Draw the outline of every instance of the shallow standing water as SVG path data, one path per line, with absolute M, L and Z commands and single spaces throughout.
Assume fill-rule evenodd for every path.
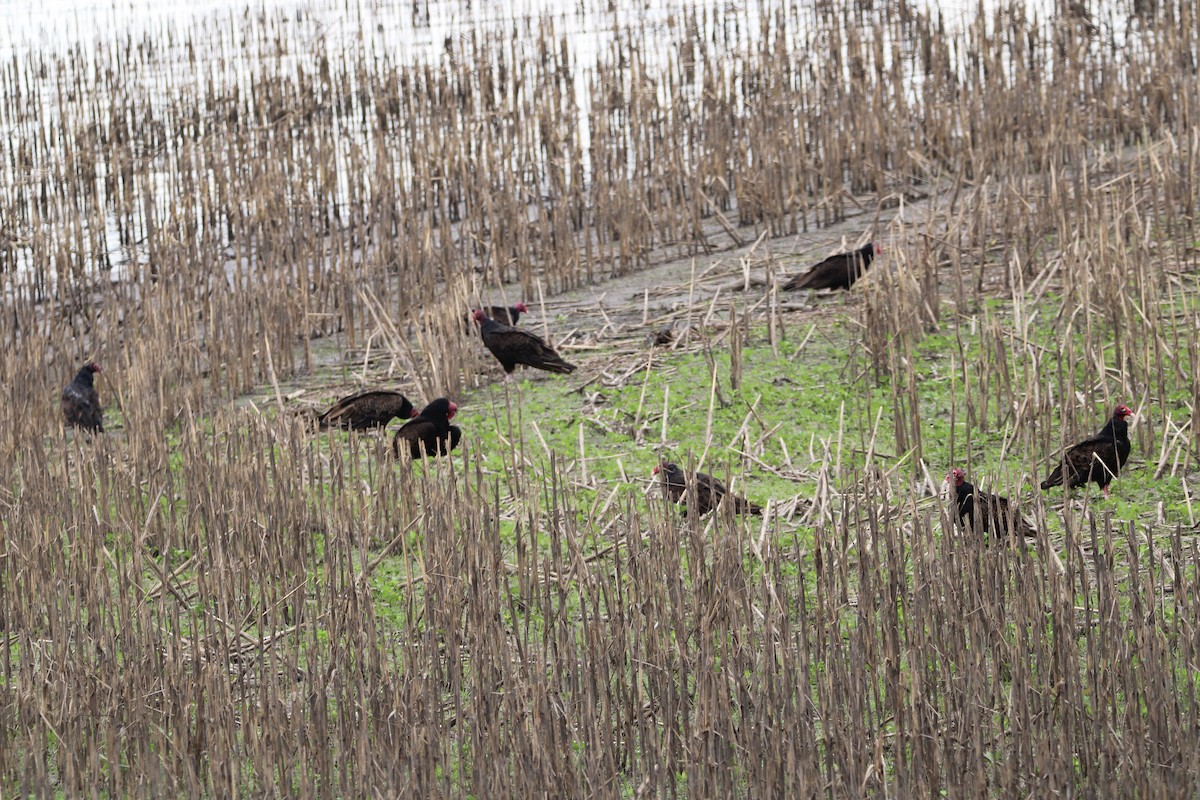
M 12 144 L 7 159 L 0 155 L 0 192 L 34 182 L 69 159 L 80 122 L 107 129 L 108 92 L 134 98 L 138 116 L 177 120 L 171 110 L 196 105 L 197 97 L 251 95 L 263 76 L 298 77 L 322 73 L 327 62 L 358 63 L 366 67 L 354 79 L 370 82 L 397 65 L 429 64 L 440 75 L 467 59 L 480 37 L 508 51 L 513 63 L 546 58 L 539 50 L 548 39 L 560 50 L 574 90 L 573 108 L 585 183 L 592 182 L 590 82 L 600 61 L 617 62 L 619 42 L 638 41 L 653 77 L 668 69 L 687 41 L 705 41 L 715 48 L 751 50 L 776 5 L 726 0 L 615 0 L 611 2 L 533 0 L 499 3 L 456 0 L 394 4 L 369 0 L 308 2 L 272 0 L 249 4 L 226 0 L 200 0 L 191 3 L 119 2 L 72 3 L 67 0 L 6 3 L 0 13 L 7 34 L 0 42 L 0 91 L 11 101 L 0 107 L 0 134 Z M 133 202 L 133 230 L 122 230 L 111 208 L 98 215 L 85 215 L 78 227 L 91 242 L 84 272 L 94 278 L 127 279 L 130 264 L 146 263 L 134 246 L 152 230 L 142 203 Z M 55 208 L 36 219 L 0 220 L 0 240 L 15 243 L 2 269 L 23 279 L 31 274 L 51 292 L 61 278 L 33 248 L 24 246 L 45 226 L 70 225 L 69 212 Z M 164 130 L 158 142 L 135 142 L 135 154 L 147 157 L 146 192 L 163 217 L 179 212 L 167 199 L 179 195 L 170 164 L 155 165 L 163 151 L 177 146 L 175 130 Z M 337 205 L 351 201 L 349 151 L 375 147 L 363 127 L 346 124 L 339 129 Z M 989 14 L 990 2 L 979 6 L 957 3 L 938 7 L 951 31 L 969 13 Z M 112 182 L 118 168 L 101 157 L 94 166 L 96 183 Z M 922 74 L 907 68 L 907 91 L 915 101 Z M 791 19 L 794 25 L 824 12 L 815 5 Z M 1037 2 L 1028 11 L 1044 18 L 1051 10 Z M 856 5 L 854 14 L 876 13 L 870 2 Z M 549 189 L 542 179 L 533 190 L 547 196 Z M 688 19 L 700 28 L 680 30 Z M 882 61 L 894 57 L 885 44 Z M 133 125 L 135 140 L 145 132 Z

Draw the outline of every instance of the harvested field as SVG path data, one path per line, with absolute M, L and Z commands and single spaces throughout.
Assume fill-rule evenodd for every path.
M 1200 369 L 1198 22 L 1194 3 L 981 5 L 953 17 L 906 3 L 594 4 L 504 14 L 449 0 L 391 5 L 227 7 L 189 22 L 122 22 L 70 43 L 13 41 L 0 76 L 0 290 L 3 294 L 0 442 L 0 796 L 141 797 L 1182 797 L 1200 786 L 1198 466 Z M 316 430 L 312 413 L 366 388 L 400 389 L 418 408 L 441 395 L 455 400 L 464 441 L 448 458 L 392 459 L 394 431 Z M 510 383 L 463 318 L 472 306 L 527 303 L 521 322 L 580 368 L 569 376 L 519 369 Z M 1038 489 L 1067 446 L 1097 432 L 1121 402 L 1132 408 L 1131 456 L 1105 498 L 1097 487 Z M 945 474 L 954 467 L 1018 504 L 1038 534 L 1015 543 L 960 528 Z M 651 469 L 663 460 L 712 474 L 766 513 L 685 515 L 664 500 Z M 874 241 L 887 247 L 849 292 L 784 291 L 786 280 L 829 255 Z M 65 428 L 57 397 L 86 362 L 97 361 L 105 433 Z

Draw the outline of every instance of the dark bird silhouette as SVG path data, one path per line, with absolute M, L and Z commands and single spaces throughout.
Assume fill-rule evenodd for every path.
M 488 317 L 483 310 L 479 309 L 474 312 L 474 319 L 480 323 L 480 332 L 485 345 L 501 364 L 507 374 L 511 375 L 518 363 L 555 373 L 568 374 L 575 370 L 576 366 L 563 360 L 554 349 L 539 337 L 528 331 L 498 322 Z
M 417 415 L 412 403 L 402 394 L 394 391 L 378 390 L 344 397 L 329 409 L 318 417 L 318 426 L 323 429 L 334 427 L 351 430 L 362 430 L 386 426 L 394 418 L 408 419 Z
M 647 344 L 651 346 L 668 346 L 672 344 L 675 338 L 674 330 L 669 326 L 655 330 L 647 336 Z
M 1008 499 L 995 494 L 979 490 L 965 479 L 965 471 L 955 467 L 946 477 L 946 481 L 954 485 L 956 492 L 956 503 L 959 522 L 968 530 L 1000 537 L 1003 532 L 1007 532 L 1011 538 L 1018 539 L 1036 536 L 1036 532 L 1020 514 L 1017 506 Z M 976 516 L 976 508 L 983 512 Z
M 74 378 L 64 389 L 61 396 L 61 407 L 66 423 L 70 426 L 81 428 L 90 432 L 103 432 L 103 413 L 98 394 L 94 386 L 94 374 L 103 371 L 94 361 L 83 366 L 77 373 Z
M 718 506 L 724 498 L 728 498 L 733 504 L 734 513 L 761 514 L 763 510 L 760 506 L 740 496 L 730 493 L 721 481 L 705 473 L 697 472 L 695 476 L 694 489 L 697 506 L 695 510 L 698 515 L 704 515 Z M 653 475 L 661 475 L 663 493 L 674 503 L 681 504 L 687 510 L 688 475 L 675 464 L 664 462 L 654 467 Z
M 393 442 L 393 452 L 398 458 L 406 442 L 410 454 L 413 459 L 418 459 L 428 455 L 446 455 L 457 446 L 461 438 L 461 430 L 449 422 L 457 412 L 457 405 L 445 398 L 438 398 L 430 403 L 415 417 L 401 427 L 395 435 Z
M 463 316 L 465 325 L 469 328 L 474 316 L 475 311 L 482 309 L 486 316 L 503 324 L 516 325 L 522 313 L 528 312 L 528 307 L 523 301 L 511 306 L 496 305 L 486 306 L 481 309 L 474 309 Z
M 529 311 L 528 307 L 524 302 L 519 302 L 512 306 L 500 306 L 494 305 L 486 307 L 483 310 L 488 317 L 504 324 L 515 325 L 518 321 L 521 314 Z
M 1118 475 L 1130 455 L 1131 445 L 1128 436 L 1127 418 L 1133 415 L 1132 410 L 1123 404 L 1117 406 L 1110 420 L 1098 434 L 1071 447 L 1066 451 L 1061 462 L 1041 484 L 1042 490 L 1065 484 L 1068 489 L 1094 482 L 1102 488 L 1105 496 L 1109 496 L 1109 484 Z
M 875 255 L 883 252 L 883 246 L 869 243 L 858 250 L 833 255 L 812 267 L 808 271 L 789 280 L 782 288 L 786 290 L 811 289 L 849 289 L 862 275 L 870 265 Z

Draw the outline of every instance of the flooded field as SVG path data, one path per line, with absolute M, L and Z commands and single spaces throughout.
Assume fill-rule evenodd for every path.
M 655 106 L 653 124 L 677 127 L 670 135 L 695 150 L 699 134 L 671 116 L 715 89 L 735 116 L 766 100 L 743 68 L 762 58 L 796 57 L 796 79 L 827 53 L 837 57 L 808 78 L 841 83 L 869 65 L 880 87 L 871 100 L 876 124 L 913 126 L 914 119 L 894 118 L 969 79 L 966 62 L 945 59 L 947 87 L 925 89 L 934 65 L 912 30 L 933 24 L 955 48 L 968 43 L 966 10 L 906 7 L 884 12 L 860 6 L 839 20 L 833 8 L 793 9 L 785 17 L 757 4 L 712 3 L 604 5 L 429 3 L 407 5 L 272 3 L 240 8 L 226 3 L 60 5 L 53 14 L 20 2 L 9 6 L 3 89 L 10 100 L 0 111 L 0 127 L 15 144 L 2 166 L 7 198 L 1 268 L 31 278 L 41 291 L 58 280 L 33 242 L 55 228 L 54 238 L 72 235 L 62 217 L 81 203 L 74 197 L 31 211 L 28 193 L 47 194 L 42 182 L 75 183 L 72 194 L 84 193 L 74 269 L 96 280 L 133 277 L 150 257 L 143 245 L 157 227 L 173 218 L 222 234 L 210 207 L 231 163 L 215 168 L 195 158 L 238 140 L 258 152 L 297 121 L 315 129 L 313 142 L 295 141 L 286 158 L 302 157 L 309 146 L 327 169 L 320 186 L 305 186 L 306 202 L 334 220 L 376 204 L 379 186 L 350 187 L 350 178 L 385 160 L 394 165 L 397 189 L 421 194 L 419 182 L 440 180 L 419 158 L 441 158 L 447 146 L 463 158 L 516 157 L 535 178 L 531 192 L 545 197 L 554 187 L 548 160 L 561 157 L 535 142 L 515 143 L 510 132 L 479 130 L 481 114 L 552 114 L 566 149 L 560 180 L 573 184 L 572 196 L 594 195 L 604 175 L 594 175 L 593 154 L 603 159 L 612 179 L 638 174 L 640 154 L 627 143 L 592 139 L 592 124 L 604 124 L 605 105 L 641 96 Z M 1000 47 L 991 59 L 1005 71 L 1038 70 L 1040 79 L 1054 79 L 1054 60 L 1039 52 L 1038 31 L 1031 31 L 1027 65 L 1015 49 Z M 435 88 L 420 82 L 443 74 L 461 108 L 403 114 Z M 1079 36 L 1075 47 L 1095 51 L 1125 45 L 1132 23 L 1110 16 L 1104 34 Z M 823 95 L 802 95 L 789 126 L 807 127 L 803 117 L 823 114 Z M 867 53 L 859 31 L 873 25 L 874 50 Z M 86 171 L 62 177 L 54 166 L 75 163 Z M 848 147 L 839 182 L 849 177 L 855 157 Z M 620 113 L 609 107 L 608 123 L 622 129 Z M 320 119 L 296 114 L 321 109 Z M 222 245 L 232 239 L 226 223 Z M 128 156 L 112 145 L 129 145 Z
M 0 337 L 0 465 L 0 796 L 838 797 L 1187 796 L 1200 781 L 1197 689 L 1200 441 L 1199 20 L 1188 2 L 918 4 L 902 2 L 324 2 L 50 3 L 0 7 Z M 1052 487 L 1051 469 L 1110 419 L 1128 425 L 1129 461 L 1081 488 Z M 542 336 L 554 374 L 521 367 L 509 381 L 470 309 L 521 304 L 516 342 Z M 1009 501 L 1024 521 L 1012 537 L 964 525 L 951 468 Z M 462 437 L 453 452 L 412 462 L 396 430 L 439 397 Z M 380 430 L 337 430 L 336 401 L 370 389 L 404 392 Z M 873 253 L 847 289 L 812 291 L 799 276 L 828 255 Z M 717 486 L 746 497 L 700 515 L 696 504 Z

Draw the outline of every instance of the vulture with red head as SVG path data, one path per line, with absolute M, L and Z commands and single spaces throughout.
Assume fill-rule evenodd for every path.
M 450 420 L 457 414 L 457 405 L 446 398 L 438 398 L 430 403 L 417 415 L 399 429 L 393 440 L 393 452 L 398 458 L 405 447 L 413 460 L 426 456 L 446 455 L 458 445 L 462 434 L 458 427 L 450 424 Z
M 1016 505 L 1007 498 L 977 489 L 972 483 L 968 482 L 962 469 L 954 468 L 945 479 L 955 487 L 957 516 L 960 523 L 968 530 L 1001 538 L 1006 533 L 1011 538 L 1018 540 L 1036 536 L 1036 532 L 1020 514 Z
M 516 325 L 522 313 L 528 312 L 529 308 L 523 301 L 510 306 L 497 305 L 485 306 L 480 309 L 473 309 L 465 314 L 463 318 L 466 329 L 469 330 L 476 311 L 482 310 L 486 316 L 503 324 Z
M 1131 452 L 1127 419 L 1134 414 L 1125 404 L 1117 406 L 1108 422 L 1099 433 L 1069 448 L 1065 453 L 1062 461 L 1040 485 L 1043 490 L 1063 484 L 1068 489 L 1094 482 L 1102 488 L 1105 496 L 1109 496 L 1109 484 L 1119 475 Z
M 567 362 L 546 342 L 531 332 L 499 322 L 487 316 L 481 308 L 474 312 L 474 318 L 480 325 L 481 336 L 485 345 L 501 364 L 507 374 L 511 375 L 517 365 L 521 364 L 555 373 L 568 374 L 575 370 L 576 366 Z

